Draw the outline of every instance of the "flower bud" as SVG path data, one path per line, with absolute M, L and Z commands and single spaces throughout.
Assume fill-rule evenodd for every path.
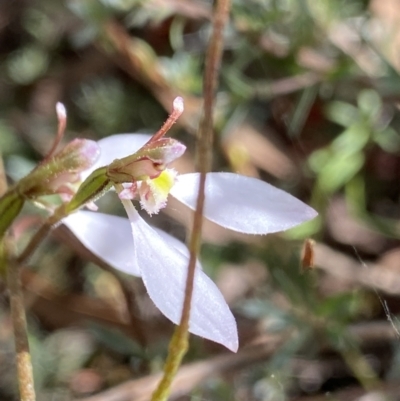
M 96 142 L 91 140 L 77 138 L 69 143 L 58 153 L 54 157 L 55 161 L 62 164 L 67 171 L 71 171 L 79 173 L 91 167 L 95 163 L 98 158 L 100 154 L 100 149 Z
M 46 195 L 59 194 L 66 199 L 70 199 L 73 195 L 73 190 L 69 185 L 79 180 L 81 172 L 94 164 L 100 154 L 100 150 L 96 142 L 90 140 L 80 139 L 75 139 L 64 147 L 61 151 L 51 158 L 46 159 L 31 172 L 8 190 L 0 199 L 0 239 L 17 216 L 22 208 L 25 200 L 35 200 L 40 197 Z
M 64 147 L 61 151 L 51 158 L 40 164 L 29 174 L 17 183 L 16 190 L 26 198 L 31 199 L 35 199 L 41 196 L 64 192 L 66 185 L 78 181 L 80 177 L 79 174 L 94 164 L 100 153 L 99 147 L 96 142 L 90 140 L 80 139 L 75 139 Z

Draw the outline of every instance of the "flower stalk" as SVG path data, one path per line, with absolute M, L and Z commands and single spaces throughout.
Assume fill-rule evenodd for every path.
M 178 97 L 174 99 L 173 105 L 173 109 L 171 113 L 165 122 L 156 134 L 152 136 L 146 144 L 145 146 L 160 139 L 164 137 L 165 135 L 182 114 L 184 110 L 183 99 L 180 97 Z
M 35 234 L 21 255 L 16 259 L 12 235 L 6 232 L 21 210 L 26 200 L 35 200 L 44 195 L 58 193 L 67 198 L 71 196 L 71 190 L 67 184 L 78 180 L 80 171 L 90 166 L 98 156 L 97 146 L 94 142 L 76 139 L 70 143 L 54 156 L 55 151 L 63 136 L 66 124 L 66 113 L 63 105 L 59 102 L 56 107 L 58 119 L 58 130 L 56 139 L 47 155 L 33 171 L 8 190 L 3 172 L 2 163 L 0 174 L 0 216 L 0 267 L 6 271 L 8 289 L 10 300 L 10 311 L 15 342 L 17 373 L 21 401 L 35 401 L 35 394 L 32 363 L 29 348 L 28 333 L 20 273 L 20 266 L 33 252 L 48 233 L 53 225 L 66 215 L 66 211 L 62 205 Z
M 10 308 L 15 342 L 16 360 L 20 397 L 20 401 L 35 401 L 36 399 L 34 386 L 33 371 L 29 346 L 27 326 L 22 288 L 19 265 L 18 264 L 9 262 L 7 273 L 7 281 L 10 298 Z
M 204 109 L 199 131 L 197 147 L 197 162 L 200 173 L 198 196 L 189 246 L 190 253 L 184 300 L 180 324 L 176 328 L 170 343 L 168 354 L 164 369 L 164 375 L 152 397 L 152 401 L 163 401 L 167 400 L 173 380 L 188 348 L 190 314 L 196 268 L 196 261 L 198 257 L 201 240 L 202 225 L 205 195 L 205 187 L 206 175 L 211 166 L 211 154 L 213 138 L 213 116 L 214 96 L 217 86 L 219 69 L 222 57 L 223 41 L 223 31 L 229 16 L 230 0 L 218 0 L 214 17 L 213 28 L 206 57 L 206 67 L 203 86 L 204 102 Z
M 10 311 L 13 328 L 16 356 L 17 375 L 21 401 L 35 401 L 36 398 L 34 386 L 33 371 L 29 349 L 27 326 L 20 274 L 20 270 L 17 264 L 12 263 L 11 253 L 13 254 L 14 249 L 9 235 L 5 235 L 0 240 L 0 266 L 1 270 L 6 269 L 7 273 L 7 281 L 10 300 Z M 0 156 L 0 196 L 7 191 L 7 183 L 5 177 L 1 155 Z

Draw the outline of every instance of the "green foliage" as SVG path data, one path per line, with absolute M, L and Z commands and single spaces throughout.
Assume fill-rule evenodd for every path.
M 246 289 L 231 296 L 245 346 L 261 337 L 276 335 L 284 340 L 260 364 L 252 363 L 230 375 L 214 377 L 191 392 L 193 399 L 220 399 L 273 400 L 304 396 L 300 375 L 292 369 L 298 358 L 327 365 L 326 349 L 345 360 L 347 355 L 358 350 L 360 340 L 349 334 L 349 328 L 375 318 L 377 324 L 386 319 L 374 291 L 362 289 L 363 283 L 341 281 L 331 272 L 300 272 L 300 241 L 311 235 L 359 263 L 353 250 L 361 246 L 362 260 L 381 261 L 382 252 L 397 248 L 399 209 L 400 121 L 397 102 L 400 91 L 397 62 L 387 50 L 395 43 L 394 37 L 380 38 L 378 34 L 390 22 L 377 16 L 370 2 L 360 0 L 233 0 L 217 97 L 214 171 L 237 169 L 238 160 L 231 161 L 233 143 L 237 138 L 245 167 L 243 173 L 258 176 L 293 193 L 318 210 L 320 217 L 277 238 L 273 235 L 259 240 L 212 233 L 218 244 L 206 243 L 202 250 L 203 267 L 217 281 L 232 264 L 239 275 L 255 262 L 265 277 L 255 284 L 246 276 L 238 281 Z M 164 122 L 173 97 L 180 93 L 186 100 L 186 111 L 173 133 L 191 148 L 200 109 L 205 52 L 210 30 L 211 2 L 184 2 L 147 0 L 98 0 L 58 2 L 41 1 L 17 2 L 6 10 L 0 5 L 2 42 L 0 46 L 0 150 L 10 184 L 27 174 L 50 148 L 56 131 L 54 103 L 64 101 L 68 110 L 68 136 L 96 139 L 118 132 L 152 132 Z M 63 295 L 92 297 L 115 306 L 119 314 L 110 324 L 91 323 L 82 335 L 57 325 L 81 324 L 83 318 L 72 304 L 58 305 L 60 320 L 46 310 L 48 298 L 28 302 L 38 322 L 32 341 L 39 394 L 55 398 L 58 390 L 70 395 L 69 378 L 87 367 L 102 375 L 100 356 L 105 349 L 113 363 L 130 371 L 133 358 L 141 376 L 158 369 L 171 328 L 157 317 L 142 293 L 135 286 L 140 312 L 134 311 L 147 341 L 145 345 L 114 327 L 128 320 L 130 301 L 119 287 L 98 288 L 92 276 L 82 278 L 73 269 L 78 258 L 71 250 L 70 258 L 47 258 L 31 262 L 36 273 L 48 268 L 64 283 L 54 285 Z M 0 202 L 1 235 L 19 213 L 18 228 L 31 225 L 19 194 L 12 193 Z M 400 353 L 397 344 L 389 337 L 383 339 L 394 359 L 390 365 L 371 344 L 365 346 L 381 363 L 384 379 L 398 380 Z M 99 191 L 109 184 L 102 171 L 89 178 L 73 200 L 73 208 L 81 207 L 95 186 Z M 216 349 L 193 338 L 195 352 L 188 355 L 187 362 L 212 359 Z M 356 230 L 350 242 L 341 241 L 349 220 L 375 236 L 372 245 Z M 0 367 L 0 398 L 14 391 Z M 337 199 L 345 203 L 348 215 L 332 215 Z M 6 302 L 0 305 L 0 327 L 7 327 Z M 61 246 L 52 239 L 42 247 L 46 255 Z M 6 334 L 0 328 L 0 358 L 11 353 L 1 342 Z M 350 370 L 340 365 L 348 377 L 360 377 L 349 360 Z M 335 234 L 332 221 L 340 218 L 342 228 Z M 89 270 L 86 255 L 78 264 L 81 270 Z M 194 169 L 193 152 L 183 168 Z M 104 386 L 112 388 L 118 381 L 104 380 Z M 121 28 L 116 40 L 110 26 Z M 391 294 L 391 305 L 398 304 L 398 296 Z M 323 383 L 308 392 L 318 394 Z M 109 201 L 107 211 L 119 210 Z M 374 250 L 375 241 L 382 244 L 379 252 Z M 289 174 L 282 166 L 291 164 Z M 266 166 L 270 160 L 277 170 Z M 166 217 L 162 224 L 172 226 Z M 44 172 L 41 180 L 50 179 Z
M 79 108 L 81 115 L 95 130 L 99 135 L 104 136 L 110 135 L 117 132 L 124 132 L 129 130 L 130 114 L 130 110 L 135 107 L 131 97 L 126 92 L 122 82 L 114 78 L 108 78 L 96 79 L 82 85 L 80 93 L 76 98 L 76 102 Z

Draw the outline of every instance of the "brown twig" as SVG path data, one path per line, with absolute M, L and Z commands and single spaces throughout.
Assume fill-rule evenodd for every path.
M 197 148 L 197 167 L 200 172 L 200 177 L 197 202 L 194 217 L 189 247 L 190 253 L 190 257 L 186 287 L 185 297 L 182 314 L 181 324 L 188 324 L 189 320 L 190 311 L 196 262 L 198 255 L 201 239 L 202 226 L 205 197 L 205 190 L 206 174 L 211 170 L 212 156 L 213 130 L 213 120 L 214 98 L 217 85 L 218 75 L 222 57 L 223 43 L 223 31 L 229 15 L 230 4 L 230 0 L 220 0 L 217 4 L 213 26 L 213 32 L 207 54 L 204 78 L 204 84 L 203 88 L 204 96 L 204 108 L 203 115 L 199 130 L 199 134 Z
M 206 175 L 211 166 L 211 156 L 213 137 L 213 118 L 214 98 L 217 85 L 219 68 L 221 63 L 223 47 L 223 31 L 229 16 L 230 0 L 219 0 L 217 4 L 214 16 L 212 34 L 207 51 L 203 86 L 204 100 L 203 114 L 198 133 L 197 154 L 198 169 L 200 174 L 199 190 L 189 246 L 190 254 L 183 307 L 180 323 L 175 332 L 170 344 L 169 353 L 166 362 L 164 375 L 152 397 L 152 401 L 162 401 L 167 399 L 173 379 L 188 348 L 188 334 L 191 304 L 196 266 L 201 240 L 202 225 L 205 194 L 205 187 Z
M 3 159 L 1 153 L 0 154 L 0 196 L 1 196 L 5 193 L 7 189 L 7 185 L 6 176 L 4 168 Z
M 53 216 L 50 216 L 50 217 L 39 229 L 33 236 L 21 254 L 17 259 L 16 261 L 18 265 L 20 265 L 27 261 L 33 253 L 40 244 L 48 234 L 51 230 L 52 226 L 52 224 L 48 222 L 51 218 Z

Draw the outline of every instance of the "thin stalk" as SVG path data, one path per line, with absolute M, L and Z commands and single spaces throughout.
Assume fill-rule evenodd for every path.
M 0 198 L 7 190 L 7 183 L 3 160 L 1 153 L 0 154 Z
M 65 130 L 67 122 L 67 116 L 65 106 L 61 103 L 57 103 L 56 106 L 56 110 L 58 121 L 58 125 L 57 134 L 54 141 L 52 146 L 48 153 L 38 165 L 38 166 L 42 165 L 48 161 L 54 154 L 56 150 L 64 135 Z
M 183 104 L 183 99 L 180 97 L 176 97 L 173 103 L 173 109 L 171 113 L 160 129 L 158 130 L 156 134 L 154 134 L 144 146 L 145 146 L 158 140 L 165 136 L 165 135 L 171 128 L 176 122 L 182 114 L 184 109 Z
M 165 401 L 169 395 L 172 382 L 188 348 L 188 333 L 191 303 L 196 264 L 201 241 L 202 223 L 205 195 L 205 189 L 206 173 L 211 169 L 213 133 L 213 117 L 214 97 L 217 86 L 219 69 L 221 63 L 223 47 L 223 31 L 229 16 L 230 0 L 218 0 L 213 21 L 213 30 L 207 50 L 203 89 L 204 97 L 204 107 L 202 119 L 199 130 L 197 149 L 197 161 L 200 178 L 197 202 L 189 245 L 190 255 L 184 301 L 180 324 L 176 329 L 170 343 L 168 354 L 164 369 L 164 375 L 152 397 L 152 401 Z
M 7 280 L 10 297 L 10 308 L 14 334 L 16 353 L 16 359 L 20 398 L 21 401 L 35 401 L 36 399 L 34 386 L 33 371 L 29 347 L 27 326 L 20 274 L 19 264 L 10 263 L 7 270 Z
M 363 387 L 368 391 L 373 391 L 382 388 L 382 384 L 379 378 L 374 370 L 368 361 L 362 353 L 356 348 L 349 349 L 349 347 L 341 352 L 341 354 L 344 360 L 353 373 L 356 378 Z
M 36 398 L 35 393 L 33 375 L 33 371 L 29 349 L 28 335 L 23 295 L 20 274 L 20 270 L 17 264 L 11 262 L 14 252 L 14 248 L 11 235 L 5 234 L 4 238 L 0 238 L 0 265 L 6 266 L 7 274 L 7 282 L 10 300 L 10 311 L 14 337 L 16 353 L 17 376 L 21 401 L 35 401 Z M 7 191 L 7 183 L 1 156 L 0 154 L 0 196 Z
M 59 214 L 55 213 L 48 218 L 34 235 L 33 235 L 28 244 L 20 255 L 16 260 L 16 264 L 20 265 L 27 261 L 36 249 L 40 244 L 47 236 L 51 230 L 54 225 L 59 222 L 63 218 L 67 216 Z

